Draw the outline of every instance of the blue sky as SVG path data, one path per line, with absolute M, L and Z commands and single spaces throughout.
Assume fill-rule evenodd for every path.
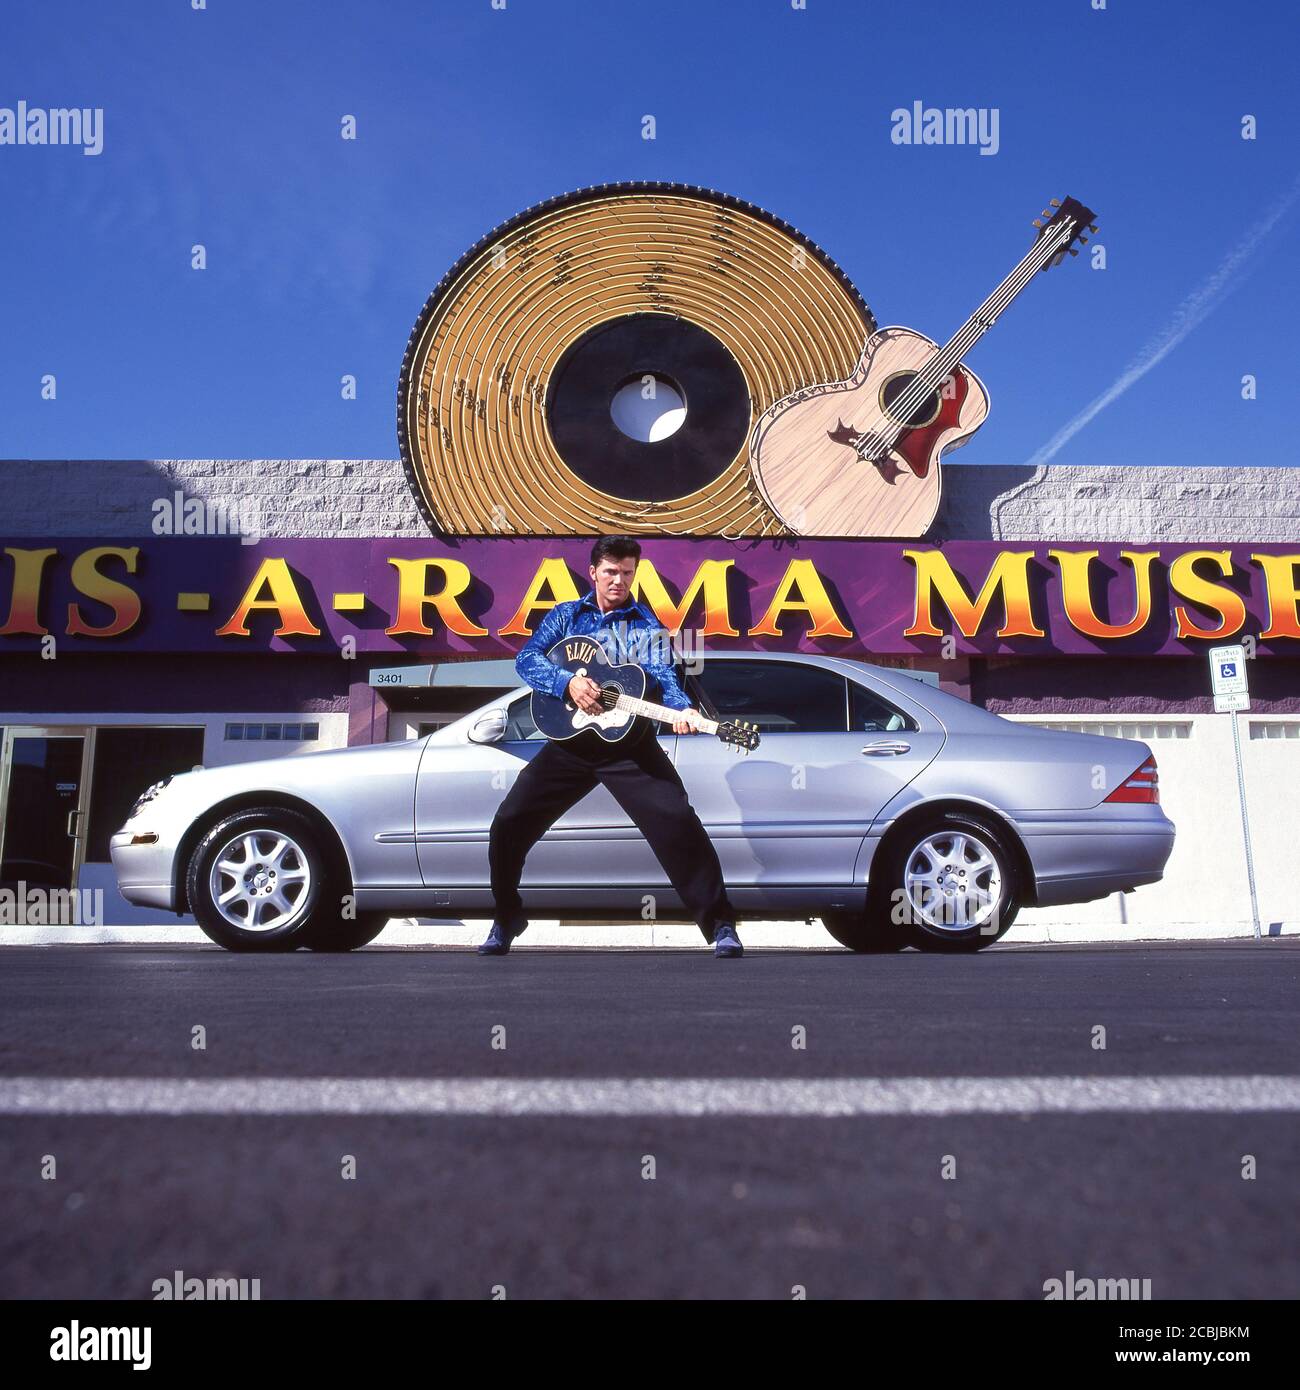
M 0 107 L 102 106 L 104 150 L 0 146 L 0 457 L 396 457 L 395 382 L 417 311 L 451 262 L 493 226 L 535 202 L 579 186 L 632 178 L 701 183 L 752 201 L 795 224 L 843 266 L 880 319 L 946 338 L 1029 245 L 1030 222 L 1049 197 L 1073 194 L 1098 209 L 1108 268 L 1094 271 L 1082 255 L 1036 280 L 968 359 L 992 393 L 991 419 L 959 457 L 962 464 L 1028 462 L 1165 335 L 1161 359 L 1059 446 L 1058 464 L 1292 464 L 1299 395 L 1293 337 L 1300 297 L 1300 93 L 1292 5 L 1188 0 L 999 0 L 893 5 L 861 0 L 663 0 L 461 0 L 364 4 L 314 0 L 212 0 L 198 13 L 187 0 L 6 0 L 0 16 Z M 914 103 L 998 108 L 1000 150 L 891 144 L 891 111 Z M 208 270 L 190 269 L 192 244 L 207 246 Z M 339 398 L 343 373 L 358 377 L 357 400 Z M 1243 374 L 1258 376 L 1258 400 L 1241 400 Z M 340 139 L 342 115 L 357 117 L 357 140 Z M 1257 117 L 1258 139 L 1241 139 L 1242 115 Z M 44 374 L 57 377 L 57 400 L 40 399 Z M 641 139 L 643 115 L 656 116 L 657 139 Z

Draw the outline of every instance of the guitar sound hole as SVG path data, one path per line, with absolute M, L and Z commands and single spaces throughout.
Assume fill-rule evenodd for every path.
M 914 428 L 927 424 L 937 416 L 940 406 L 939 391 L 932 391 L 910 415 L 906 420 L 894 409 L 894 404 L 911 386 L 917 374 L 908 372 L 897 374 L 885 383 L 881 391 L 881 404 L 888 414 L 895 420 L 909 428 Z

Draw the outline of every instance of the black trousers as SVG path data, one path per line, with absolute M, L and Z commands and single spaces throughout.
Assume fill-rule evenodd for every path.
M 707 942 L 711 942 L 717 923 L 736 919 L 726 895 L 718 856 L 690 802 L 677 771 L 648 728 L 613 745 L 598 744 L 596 738 L 548 743 L 521 772 L 495 814 L 490 833 L 489 862 L 496 917 L 517 934 L 526 924 L 519 886 L 526 855 L 553 823 L 599 783 L 604 785 L 645 837 L 683 904 L 695 919 Z

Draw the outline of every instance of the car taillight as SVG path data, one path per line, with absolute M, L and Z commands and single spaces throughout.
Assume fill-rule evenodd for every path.
M 1159 803 L 1158 775 L 1155 758 L 1150 757 L 1124 781 L 1104 800 L 1108 803 Z

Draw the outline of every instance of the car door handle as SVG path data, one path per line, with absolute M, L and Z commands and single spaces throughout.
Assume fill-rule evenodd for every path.
M 904 754 L 910 752 L 912 746 L 906 742 L 892 742 L 884 741 L 866 745 L 860 750 L 863 755 L 872 756 L 886 756 Z

